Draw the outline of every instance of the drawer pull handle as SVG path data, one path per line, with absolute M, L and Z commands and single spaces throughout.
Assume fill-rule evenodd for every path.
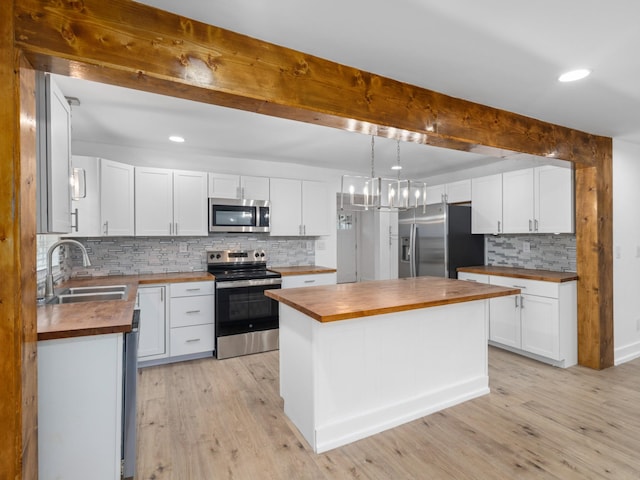
M 198 288 L 188 288 L 190 289 L 186 289 L 186 291 L 199 291 L 202 289 Z
M 191 314 L 200 313 L 200 310 L 192 310 L 190 311 L 186 311 L 187 314 Z
M 518 285 L 513 285 L 514 288 L 526 289 L 528 287 L 524 286 Z
M 187 338 L 186 343 L 190 343 L 199 342 L 200 340 L 200 338 L 197 338 L 193 339 L 188 339 Z
M 470 279 L 465 279 L 465 281 L 472 282 L 478 282 L 478 280 Z
M 315 283 L 315 280 L 305 280 L 304 283 Z

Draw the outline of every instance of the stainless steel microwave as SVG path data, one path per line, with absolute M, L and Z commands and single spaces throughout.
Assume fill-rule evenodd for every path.
M 269 232 L 270 228 L 270 201 L 258 200 L 211 198 L 209 200 L 209 232 Z

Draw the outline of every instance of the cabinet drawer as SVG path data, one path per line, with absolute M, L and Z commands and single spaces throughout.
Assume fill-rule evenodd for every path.
M 213 351 L 215 342 L 214 327 L 214 323 L 209 324 L 177 328 L 172 328 L 170 332 L 170 349 L 171 356 L 175 356 L 191 354 L 209 351 Z
M 298 275 L 286 276 L 282 278 L 282 288 L 290 288 L 325 285 L 331 285 L 336 284 L 336 273 L 327 273 L 325 274 L 320 274 Z
M 214 294 L 214 281 L 203 281 L 201 282 L 191 282 L 175 283 L 171 284 L 171 297 L 178 297 L 202 295 L 207 295 Z
M 171 328 L 182 327 L 212 323 L 214 320 L 214 295 L 202 295 L 204 296 L 184 297 L 172 298 L 170 304 L 170 324 Z
M 465 272 L 458 272 L 458 279 L 461 280 L 483 283 L 490 284 L 489 275 Z
M 522 293 L 525 294 L 541 296 L 553 298 L 558 298 L 558 283 L 516 278 L 497 276 L 492 275 L 490 278 L 490 284 L 499 286 L 503 286 L 516 288 L 520 288 Z

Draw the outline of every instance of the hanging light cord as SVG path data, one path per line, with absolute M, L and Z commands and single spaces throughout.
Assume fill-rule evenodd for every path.
M 374 144 L 375 146 L 374 138 L 375 138 L 372 134 L 371 139 L 371 178 L 375 178 L 374 161 Z
M 400 163 L 400 141 L 398 138 L 397 143 L 397 163 L 398 167 L 397 172 L 397 179 L 400 180 L 400 170 L 401 172 Z

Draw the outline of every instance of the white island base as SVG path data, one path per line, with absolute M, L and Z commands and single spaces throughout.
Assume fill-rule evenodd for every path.
M 284 400 L 284 410 L 317 454 L 324 452 L 488 393 L 488 299 L 322 323 L 280 302 L 280 393 Z

